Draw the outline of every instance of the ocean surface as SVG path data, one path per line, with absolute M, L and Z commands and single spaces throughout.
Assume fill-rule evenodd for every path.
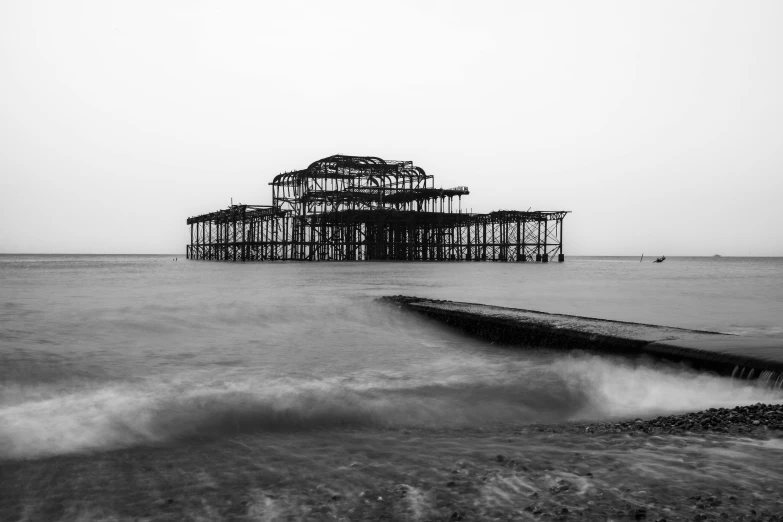
M 327 440 L 341 430 L 359 430 L 367 447 L 388 445 L 389 430 L 429 430 L 440 437 L 475 427 L 619 419 L 783 400 L 783 392 L 652 361 L 634 361 L 585 353 L 494 346 L 375 300 L 380 296 L 402 294 L 783 339 L 783 258 L 669 258 L 661 264 L 620 257 L 568 257 L 565 263 L 508 263 L 304 262 L 235 263 L 177 260 L 173 256 L 0 255 L 0 463 L 59 458 L 86 464 L 112 451 L 148 452 L 202 441 L 229 454 L 239 440 L 294 457 L 311 446 L 289 446 L 295 440 Z

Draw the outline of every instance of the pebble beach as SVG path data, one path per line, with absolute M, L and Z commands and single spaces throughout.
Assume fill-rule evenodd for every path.
M 242 435 L 223 440 L 189 440 L 173 446 L 151 446 L 89 455 L 3 462 L 0 486 L 0 517 L 4 520 L 346 520 L 477 520 L 626 520 L 677 521 L 694 520 L 783 521 L 783 467 L 783 405 L 756 405 L 618 422 L 486 427 L 455 430 L 409 429 L 333 429 L 316 433 L 262 434 Z

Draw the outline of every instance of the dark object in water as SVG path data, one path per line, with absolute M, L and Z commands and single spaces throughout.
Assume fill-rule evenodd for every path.
M 186 259 L 249 261 L 276 260 L 328 261 L 473 261 L 534 262 L 564 261 L 562 237 L 564 219 L 569 211 L 523 211 L 499 210 L 485 215 L 462 211 L 461 198 L 470 194 L 468 187 L 434 188 L 433 177 L 409 161 L 384 160 L 377 157 L 334 155 L 314 162 L 306 168 L 280 174 L 272 180 L 272 205 L 233 204 L 227 209 L 188 218 L 186 222 L 190 228 L 190 244 L 186 245 Z
M 658 258 L 652 263 L 661 263 L 666 259 L 665 256 L 662 256 Z
M 778 389 L 783 389 L 783 341 L 776 339 L 751 337 L 660 326 L 557 314 L 471 303 L 440 301 L 408 296 L 390 296 L 381 299 L 447 324 L 470 334 L 498 344 L 573 349 L 622 354 L 634 357 L 645 356 L 690 364 L 694 368 L 746 380 L 760 379 L 760 383 L 768 383 Z

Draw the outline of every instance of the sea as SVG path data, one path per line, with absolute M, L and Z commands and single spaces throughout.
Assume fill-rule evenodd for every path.
M 0 255 L 0 500 L 1 520 L 314 519 L 373 519 L 378 508 L 390 519 L 425 520 L 437 513 L 460 515 L 425 486 L 439 464 L 431 459 L 480 459 L 479 450 L 511 443 L 484 438 L 537 425 L 615 421 L 750 404 L 783 402 L 783 391 L 652 360 L 633 360 L 584 352 L 493 345 L 378 300 L 382 296 L 407 295 L 770 338 L 783 340 L 783 258 L 669 257 L 662 264 L 635 257 L 568 257 L 564 263 L 442 262 L 195 262 L 176 255 Z M 471 509 L 478 510 L 484 501 L 508 514 L 514 499 L 475 493 Z M 576 442 L 564 439 L 556 443 L 530 439 L 529 446 L 556 453 Z M 405 505 L 376 500 L 405 484 Z M 766 449 L 751 445 L 761 462 Z

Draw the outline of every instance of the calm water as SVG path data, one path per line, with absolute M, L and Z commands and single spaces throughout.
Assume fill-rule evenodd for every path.
M 483 303 L 783 339 L 783 258 L 670 258 L 662 265 L 631 258 L 570 258 L 564 264 L 444 263 L 232 263 L 173 261 L 171 256 L 6 256 L 0 256 L 0 459 L 60 455 L 134 447 L 198 436 L 211 437 L 345 426 L 375 427 L 404 426 L 445 429 L 494 423 L 518 423 L 637 416 L 783 399 L 780 393 L 676 368 L 576 353 L 498 348 L 472 339 L 375 301 L 379 295 L 401 294 Z

